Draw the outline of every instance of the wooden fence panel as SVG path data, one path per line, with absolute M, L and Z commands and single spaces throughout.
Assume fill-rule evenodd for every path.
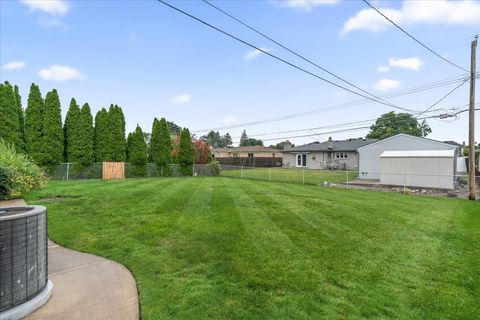
M 123 162 L 103 162 L 102 167 L 102 179 L 124 179 L 125 177 L 125 163 Z
M 254 167 L 282 167 L 282 157 L 220 157 L 213 159 L 219 161 L 223 165 L 241 166 Z

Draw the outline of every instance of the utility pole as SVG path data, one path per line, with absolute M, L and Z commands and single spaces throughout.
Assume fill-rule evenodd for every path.
M 475 172 L 476 174 L 475 165 L 475 129 L 475 90 L 476 68 L 476 51 L 478 35 L 477 35 L 471 44 L 471 60 L 470 83 L 470 88 L 469 111 L 469 200 L 476 200 L 475 185 Z

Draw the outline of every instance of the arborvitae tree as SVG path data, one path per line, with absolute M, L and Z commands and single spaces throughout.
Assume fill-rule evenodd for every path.
M 160 135 L 160 150 L 159 157 L 156 163 L 162 166 L 164 166 L 172 163 L 172 158 L 171 154 L 172 150 L 172 145 L 169 126 L 165 118 L 161 118 L 159 122 L 160 132 L 159 137 Z
M 43 127 L 43 120 L 45 111 L 44 105 L 44 101 L 42 97 L 38 86 L 32 83 L 28 99 L 27 106 L 25 113 L 25 137 L 27 154 L 38 164 L 40 163 L 42 159 Z
M 149 144 L 148 156 L 148 160 L 151 162 L 155 163 L 159 163 L 161 145 L 160 142 L 160 124 L 158 119 L 154 118 L 152 126 L 151 136 Z
M 137 165 L 143 165 L 147 163 L 147 148 L 146 144 L 144 140 L 143 133 L 139 125 L 137 125 L 136 130 L 128 135 L 127 144 L 127 161 L 132 164 Z
M 94 142 L 95 156 L 96 162 L 102 162 L 107 161 L 109 138 L 108 113 L 105 108 L 103 108 L 97 112 L 95 119 L 94 138 Z
M 14 90 L 12 86 L 7 82 L 3 83 L 5 84 L 0 84 L 0 138 L 10 144 L 13 144 L 17 150 L 22 150 L 23 144 L 21 140 L 19 119 L 16 100 Z
M 184 128 L 181 133 L 180 137 L 180 141 L 178 157 L 178 162 L 180 165 L 180 172 L 184 175 L 192 175 L 192 166 L 195 160 L 194 150 L 189 130 L 186 128 Z
M 125 129 L 125 120 L 124 115 L 122 110 L 119 106 L 115 105 L 115 106 L 111 105 L 108 114 L 108 123 L 109 143 L 108 150 L 109 150 L 106 161 L 126 161 L 126 152 Z
M 61 108 L 58 94 L 55 89 L 47 93 L 45 101 L 45 112 L 43 124 L 43 130 L 40 165 L 53 165 L 61 163 L 63 158 L 64 141 L 61 114 Z
M 80 155 L 80 147 L 78 131 L 80 120 L 80 109 L 74 98 L 71 98 L 70 106 L 67 112 L 64 125 L 64 131 L 65 159 L 67 162 L 71 162 L 75 163 L 79 161 Z
M 24 112 L 22 107 L 21 96 L 19 92 L 19 88 L 16 84 L 14 87 L 15 98 L 17 106 L 18 118 L 20 130 L 20 149 L 23 150 L 25 149 L 25 119 Z
M 79 154 L 78 162 L 83 165 L 91 165 L 94 161 L 94 137 L 93 120 L 90 108 L 87 102 L 82 107 L 80 113 L 80 119 L 78 128 Z

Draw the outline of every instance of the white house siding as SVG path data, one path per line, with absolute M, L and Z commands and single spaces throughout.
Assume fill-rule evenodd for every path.
M 425 153 L 422 155 L 416 155 L 411 151 L 405 151 L 403 155 L 391 155 L 388 151 L 382 154 L 380 158 L 380 183 L 384 185 L 394 185 L 412 187 L 439 188 L 440 189 L 454 189 L 455 150 L 448 151 L 442 150 L 444 156 L 435 155 L 436 151 L 420 151 L 416 153 Z
M 359 179 L 380 179 L 380 155 L 385 151 L 397 151 L 420 150 L 456 150 L 455 146 L 433 140 L 422 138 L 420 138 L 404 134 L 400 134 L 386 139 L 358 148 L 359 160 Z
M 283 160 L 282 162 L 285 167 L 297 167 L 297 158 L 296 158 L 298 154 L 307 154 L 307 164 L 306 168 L 313 169 L 326 169 L 328 163 L 345 163 L 346 169 L 350 170 L 354 170 L 358 169 L 358 156 L 357 152 L 343 152 L 343 154 L 347 154 L 347 158 L 336 158 L 336 151 L 332 152 L 332 157 L 330 161 L 329 159 L 328 152 L 309 152 L 283 153 Z

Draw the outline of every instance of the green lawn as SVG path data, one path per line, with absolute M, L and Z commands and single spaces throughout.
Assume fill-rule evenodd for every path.
M 65 246 L 107 257 L 125 265 L 133 272 L 139 287 L 142 319 L 466 319 L 480 318 L 480 204 L 457 199 L 425 197 L 332 188 L 285 183 L 272 183 L 243 179 L 200 177 L 195 178 L 131 179 L 120 181 L 83 180 L 50 182 L 47 188 L 27 196 L 28 203 L 45 204 L 49 210 L 49 230 L 51 239 Z
M 358 177 L 358 172 L 354 171 L 349 171 L 348 173 L 345 171 L 321 170 L 315 170 L 295 168 L 250 168 L 246 167 L 241 170 L 237 169 L 233 170 L 222 170 L 221 175 L 225 177 L 229 177 L 249 179 L 278 182 L 288 182 L 317 185 L 321 185 L 326 181 L 332 183 L 339 183 L 347 181 L 347 176 L 349 180 L 353 180 Z

